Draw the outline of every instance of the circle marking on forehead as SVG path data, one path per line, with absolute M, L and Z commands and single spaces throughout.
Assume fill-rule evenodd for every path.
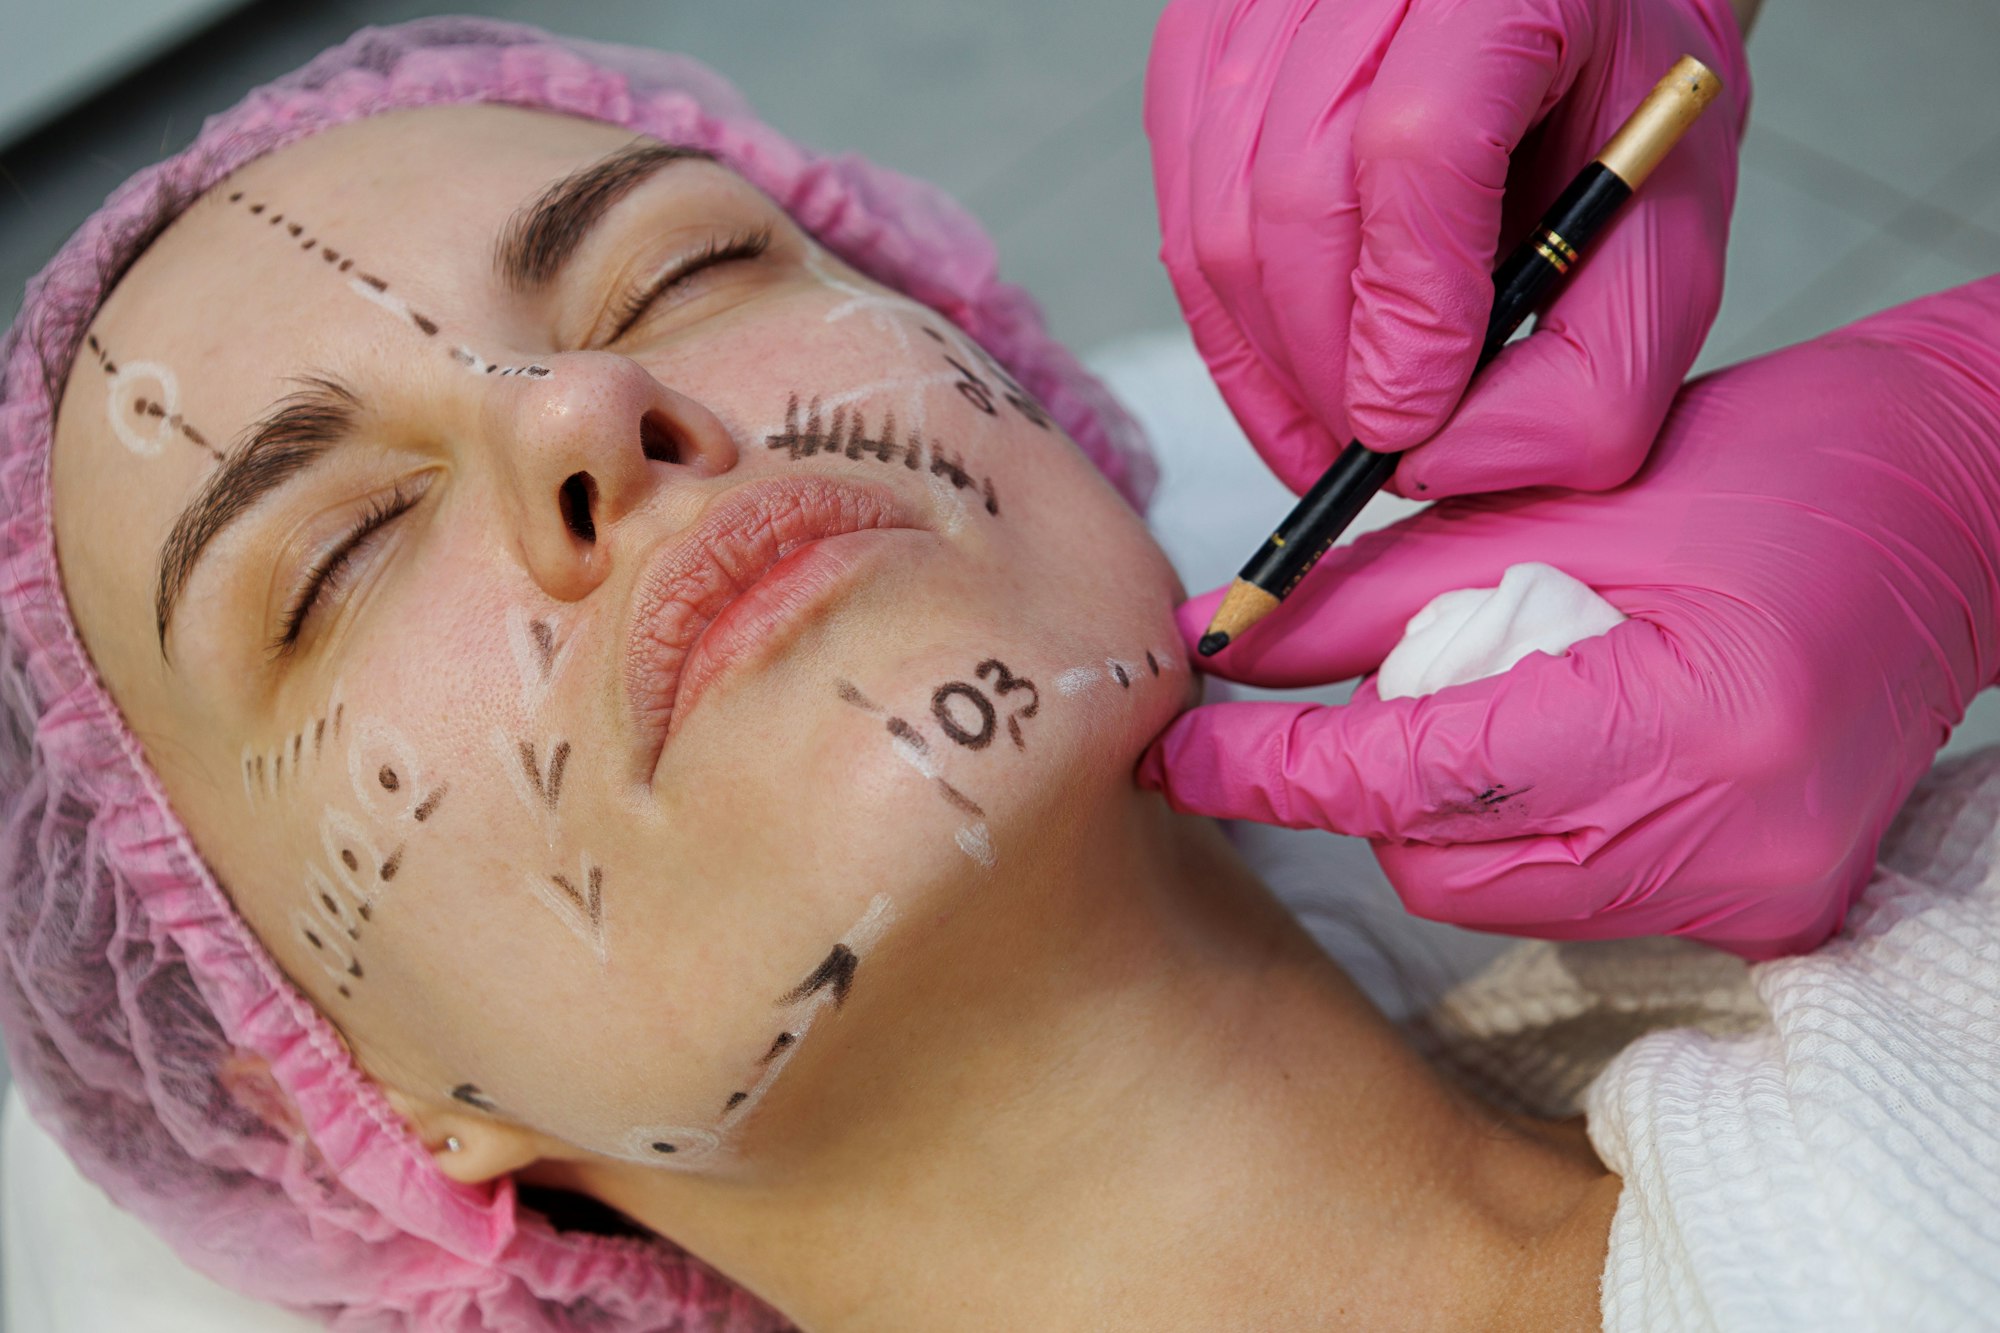
M 150 362 L 125 362 L 118 368 L 108 385 L 107 414 L 114 433 L 131 452 L 142 457 L 158 456 L 179 420 L 178 384 L 173 372 L 162 364 Z M 137 414 L 120 409 L 134 399 L 133 388 L 148 381 L 159 384 L 159 399 L 143 405 Z M 137 429 L 131 419 L 135 414 L 148 423 L 150 431 Z

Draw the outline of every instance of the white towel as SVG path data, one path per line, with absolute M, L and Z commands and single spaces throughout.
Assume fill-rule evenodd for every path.
M 1988 749 L 1936 769 L 1907 804 L 1885 842 L 1877 872 L 1837 938 L 1811 955 L 1750 966 L 1699 946 L 1666 940 L 1520 945 L 1450 992 L 1427 1018 L 1443 1062 L 1501 1100 L 1552 1115 L 1585 1110 L 1592 1143 L 1623 1182 L 1603 1276 L 1601 1312 L 1607 1331 L 2000 1329 L 2000 749 Z M 1418 616 L 1397 652 L 1400 693 L 1418 694 L 1502 670 L 1530 650 L 1556 651 L 1615 622 L 1616 614 L 1584 586 L 1514 569 L 1499 589 L 1447 594 Z

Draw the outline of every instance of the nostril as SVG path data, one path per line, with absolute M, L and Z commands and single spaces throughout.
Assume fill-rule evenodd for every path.
M 671 423 L 659 414 L 648 412 L 640 421 L 640 441 L 644 455 L 648 460 L 679 464 L 681 460 L 681 442 Z
M 579 472 L 568 477 L 560 486 L 558 499 L 563 521 L 572 533 L 586 543 L 595 543 L 595 528 L 592 511 L 596 496 L 596 484 L 588 473 Z

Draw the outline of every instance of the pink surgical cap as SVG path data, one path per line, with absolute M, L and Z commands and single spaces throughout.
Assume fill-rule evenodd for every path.
M 1154 472 L 1137 427 L 1045 329 L 1031 300 L 996 277 L 994 247 L 976 223 L 939 191 L 851 156 L 819 158 L 759 122 L 727 83 L 685 56 L 555 37 L 532 27 L 471 18 L 440 18 L 361 32 L 207 122 L 192 147 L 124 182 L 28 286 L 23 307 L 0 352 L 0 838 L 0 1024 L 24 1100 L 90 1179 L 161 1235 L 193 1266 L 243 1293 L 319 1314 L 339 1328 L 457 1330 L 762 1330 L 788 1327 L 780 1315 L 667 1241 L 560 1229 L 518 1201 L 511 1179 L 477 1189 L 450 1183 L 350 1057 L 332 1026 L 282 974 L 207 869 L 82 648 L 60 584 L 52 533 L 49 468 L 55 406 L 86 329 L 116 279 L 173 215 L 240 165 L 327 127 L 397 108 L 492 101 L 581 116 L 716 153 L 849 263 L 948 316 L 1003 361 L 1132 503 L 1143 506 Z

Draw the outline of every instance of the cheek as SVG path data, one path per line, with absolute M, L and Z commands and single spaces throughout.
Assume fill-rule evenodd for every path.
M 1126 621 L 1152 616 L 1162 601 L 1178 601 L 1179 584 L 1138 518 L 1036 402 L 977 344 L 940 315 L 903 297 L 876 291 L 825 262 L 814 261 L 815 282 L 802 283 L 685 345 L 667 349 L 654 368 L 663 379 L 701 400 L 726 422 L 741 446 L 746 472 L 817 471 L 894 488 L 929 513 L 933 529 L 1018 585 L 1047 580 L 1053 595 L 1096 597 L 1112 589 L 1136 610 Z
M 1007 375 L 940 315 L 828 273 L 824 290 L 797 295 L 780 318 L 756 317 L 684 354 L 675 369 L 748 440 L 747 467 L 819 471 L 894 486 L 930 509 L 932 551 L 883 570 L 780 663 L 714 699 L 676 741 L 681 779 L 666 803 L 711 832 L 702 850 L 716 876 L 756 874 L 773 894 L 828 895 L 830 913 L 852 909 L 868 883 L 924 886 L 997 865 L 1012 828 L 1067 782 L 1128 783 L 1131 760 L 1186 697 L 1188 682 L 1171 613 L 1180 591 L 1170 567 L 1128 506 Z
M 701 400 L 729 425 L 752 467 L 842 466 L 885 484 L 905 484 L 930 496 L 950 527 L 1005 506 L 1006 437 L 1020 430 L 1057 439 L 1050 417 L 980 347 L 939 314 L 900 296 L 877 291 L 821 259 L 813 259 L 806 276 L 648 358 L 659 377 Z
M 1103 560 L 1080 564 L 1090 575 L 1051 573 L 1027 550 L 1017 560 L 988 559 L 933 534 L 916 540 L 917 555 L 884 562 L 765 667 L 722 678 L 678 729 L 663 760 L 657 792 L 663 823 L 689 839 L 684 855 L 706 881 L 734 886 L 726 911 L 752 914 L 808 910 L 834 921 L 885 888 L 904 901 L 982 891 L 1019 870 L 1024 851 L 1075 801 L 1094 804 L 1131 787 L 1131 767 L 1150 737 L 1179 709 L 1190 685 L 1167 597 L 1102 590 Z
M 374 1011 L 383 991 L 401 988 L 409 969 L 382 966 L 399 952 L 409 921 L 420 918 L 451 858 L 449 849 L 480 799 L 479 784 L 468 770 L 462 711 L 453 709 L 442 683 L 377 655 L 374 669 L 336 680 L 323 700 L 301 711 L 269 742 L 246 746 L 239 763 L 245 828 L 283 832 L 246 880 L 257 887 L 245 908 L 263 935 L 337 1021 L 352 1022 Z
M 462 609 L 427 623 L 423 638 L 382 636 L 354 651 L 370 667 L 343 680 L 326 705 L 285 739 L 304 759 L 248 768 L 259 809 L 288 811 L 290 851 L 274 859 L 260 932 L 378 1068 L 394 1070 L 424 1091 L 505 1113 L 596 1152 L 690 1166 L 723 1143 L 724 1111 L 742 1111 L 778 1063 L 761 1059 L 785 1031 L 804 1031 L 811 997 L 779 1003 L 851 922 L 801 909 L 797 892 L 770 915 L 747 912 L 743 888 L 762 872 L 754 857 L 716 857 L 716 829 L 754 829 L 763 813 L 749 805 L 725 821 L 699 809 L 670 821 L 636 822 L 608 756 L 618 747 L 589 711 L 602 679 L 593 666 L 601 629 L 587 608 L 482 601 L 470 593 L 429 603 Z

